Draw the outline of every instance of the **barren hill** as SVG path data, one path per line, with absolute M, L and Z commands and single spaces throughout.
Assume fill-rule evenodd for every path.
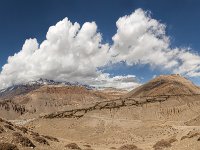
M 25 83 L 13 85 L 4 89 L 0 89 L 0 100 L 9 99 L 16 97 L 14 96 L 24 95 L 39 88 L 43 86 L 48 86 L 46 85 L 53 86 L 63 86 L 67 87 L 68 86 L 76 86 L 83 87 L 87 89 L 92 89 L 94 88 L 88 85 L 84 84 L 83 84 L 76 82 L 66 82 L 68 81 L 61 82 L 52 80 L 44 79 L 40 78 L 39 80 L 31 81 Z
M 107 147 L 114 147 L 114 148 L 133 143 L 140 149 L 148 150 L 167 149 L 180 150 L 178 149 L 191 150 L 198 150 L 199 141 L 198 140 L 200 136 L 200 127 L 187 126 L 188 121 L 199 116 L 200 110 L 200 92 L 198 87 L 188 80 L 178 75 L 166 75 L 164 76 L 160 76 L 143 85 L 119 98 L 112 100 L 107 100 L 98 102 L 76 109 L 70 109 L 54 112 L 44 116 L 32 122 L 28 123 L 28 126 L 34 127 L 37 132 L 47 133 L 51 129 L 53 136 L 64 138 L 92 145 L 98 149 L 104 150 L 109 148 Z M 184 144 L 188 145 L 190 142 L 197 146 L 184 147 Z M 61 133 L 60 128 L 65 128 L 66 130 Z M 55 126 L 59 128 L 54 128 Z
M 128 93 L 125 97 L 129 98 L 132 97 L 145 97 L 152 96 L 173 95 L 195 95 L 200 94 L 200 88 L 193 84 L 192 82 L 185 78 L 177 74 L 173 74 L 175 75 L 162 75 L 157 77 L 145 84 L 135 89 Z
M 77 116 L 82 116 L 91 111 L 102 111 L 106 109 L 115 109 L 124 110 L 124 113 L 118 114 L 121 116 L 127 117 L 128 113 L 133 111 L 133 115 L 134 114 L 142 119 L 150 119 L 157 120 L 161 119 L 172 120 L 186 120 L 191 117 L 197 115 L 199 111 L 200 103 L 199 99 L 200 97 L 200 88 L 195 85 L 190 81 L 185 78 L 178 75 L 162 75 L 139 87 L 118 99 L 112 100 L 100 101 L 93 104 L 87 105 L 81 108 L 77 109 L 72 109 L 64 111 L 56 112 L 49 115 L 52 119 L 52 116 L 61 117 L 66 116 L 72 117 L 77 115 L 75 114 L 80 114 Z M 138 112 L 134 112 L 136 106 L 140 113 L 138 116 Z M 127 113 L 126 109 L 130 109 Z M 142 107 L 142 109 L 138 109 L 138 108 Z M 134 116 L 128 116 L 132 118 Z
M 38 117 L 39 115 L 46 114 L 58 111 L 69 109 L 73 109 L 83 107 L 85 107 L 90 104 L 94 104 L 94 103 L 103 101 L 108 100 L 113 98 L 112 94 L 103 92 L 104 91 L 91 90 L 83 86 L 77 86 L 69 85 L 71 86 L 57 85 L 42 85 L 33 90 L 29 90 L 24 93 L 10 95 L 10 94 L 14 92 L 9 92 L 9 97 L 5 99 L 0 101 L 0 110 L 2 117 L 4 117 L 8 119 L 14 119 L 19 117 L 23 118 L 27 118 Z M 17 88 L 17 92 L 21 90 Z M 117 97 L 116 94 L 115 97 Z
M 112 89 L 99 91 L 97 90 L 89 90 L 86 88 L 78 86 L 45 85 L 24 95 L 16 96 L 10 103 L 11 107 L 22 108 L 18 106 L 24 106 L 25 110 L 15 123 L 25 122 L 27 128 L 44 135 L 49 135 L 63 140 L 63 143 L 73 142 L 78 144 L 84 149 L 107 150 L 113 149 L 124 150 L 138 149 L 149 150 L 156 150 L 160 149 L 173 150 L 199 150 L 200 142 L 200 128 L 199 124 L 200 104 L 200 89 L 187 79 L 178 75 L 164 75 L 156 78 L 126 94 L 122 91 L 118 93 Z M 25 118 L 33 118 L 31 121 L 23 120 Z M 60 145 L 53 144 L 53 149 Z M 62 148 L 65 145 L 61 143 Z M 83 146 L 89 146 L 87 148 Z

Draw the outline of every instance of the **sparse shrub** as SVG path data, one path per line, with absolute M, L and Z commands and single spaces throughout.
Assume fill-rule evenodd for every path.
M 95 150 L 90 147 L 92 146 L 87 144 L 82 146 L 86 147 L 88 147 L 82 150 Z
M 169 143 L 173 143 L 177 141 L 178 141 L 175 137 L 174 138 L 170 138 L 168 141 Z
M 13 126 L 13 124 L 12 123 L 1 118 L 0 117 L 0 122 L 6 123 L 7 124 Z
M 44 138 L 39 136 L 37 136 L 32 139 L 37 142 L 42 144 L 49 145 L 48 141 Z
M 30 136 L 31 135 L 34 137 L 38 137 L 39 135 L 39 133 L 31 131 L 31 132 Z
M 83 145 L 84 146 L 90 148 L 91 148 L 91 146 L 87 144 Z
M 13 126 L 13 124 L 11 122 L 4 120 L 4 122 L 11 126 Z
M 1 125 L 0 127 L 0 133 L 6 132 L 5 131 Z
M 26 112 L 26 111 L 24 106 L 13 103 L 12 104 L 12 109 L 16 112 L 22 115 Z
M 22 134 L 18 132 L 14 132 L 11 134 L 15 137 L 22 137 Z
M 110 147 L 110 149 L 116 149 L 116 147 Z
M 188 138 L 188 136 L 184 136 L 180 138 L 182 139 L 180 140 L 183 140 L 187 138 Z
M 192 138 L 200 135 L 200 133 L 191 131 L 189 133 L 181 138 L 181 140 L 183 140 L 187 138 Z
M 15 128 L 16 128 L 24 133 L 24 134 L 27 133 L 28 129 L 24 127 L 19 126 L 15 126 Z
M 179 140 L 176 139 L 176 136 L 173 136 L 171 137 L 165 141 L 168 141 L 169 143 L 173 143 Z
M 16 145 L 8 143 L 0 143 L 0 150 L 19 150 Z
M 4 125 L 5 128 L 15 131 L 15 129 L 10 125 L 6 125 L 8 124 Z
M 75 143 L 69 143 L 71 144 L 67 144 L 65 147 L 65 148 L 73 150 L 81 150 L 81 148 Z
M 0 122 L 4 122 L 5 121 L 1 118 L 0 117 Z
M 42 136 L 47 139 L 55 142 L 59 142 L 60 141 L 56 138 L 51 136 L 43 135 Z
M 126 144 L 128 145 L 124 145 L 117 149 L 120 150 L 142 150 L 140 149 L 135 145 L 131 144 Z
M 6 101 L 2 101 L 4 102 L 0 102 L 0 107 L 1 107 L 8 111 L 10 110 L 10 105 L 8 103 L 10 102 Z
M 171 143 L 162 139 L 162 140 L 157 142 L 153 147 L 155 150 L 163 150 L 161 149 L 166 148 L 171 147 Z
M 14 142 L 18 144 L 20 144 L 25 147 L 34 147 L 32 148 L 36 147 L 32 142 L 32 141 L 28 139 L 28 138 L 16 133 L 16 137 L 15 135 L 13 141 Z
M 197 132 L 193 133 L 189 132 L 191 133 L 188 133 L 188 138 L 192 138 L 196 136 L 200 135 L 200 133 Z

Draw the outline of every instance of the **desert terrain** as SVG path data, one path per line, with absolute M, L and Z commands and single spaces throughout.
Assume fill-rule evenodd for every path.
M 84 85 L 65 85 L 60 83 L 48 82 L 39 82 L 23 85 L 1 90 L 0 99 L 0 112 L 1 116 L 0 123 L 0 150 L 26 150 L 30 149 L 43 150 L 68 150 L 72 149 L 77 150 L 166 150 L 200 150 L 200 88 L 187 79 L 177 74 L 171 75 L 162 75 L 157 77 L 145 84 L 130 91 L 110 88 L 104 89 L 97 89 Z

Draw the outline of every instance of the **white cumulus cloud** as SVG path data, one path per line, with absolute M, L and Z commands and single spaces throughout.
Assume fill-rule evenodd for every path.
M 141 85 L 137 79 L 138 78 L 134 75 L 118 76 L 111 77 L 110 74 L 106 73 L 102 74 L 101 74 L 93 81 L 94 85 L 94 86 L 98 85 L 98 87 L 105 87 L 109 88 L 111 87 L 125 89 L 127 90 L 135 88 L 139 86 L 140 85 Z
M 163 24 L 156 20 L 151 18 L 150 13 L 141 9 L 138 9 L 130 15 L 124 16 L 118 19 L 116 23 L 117 27 L 117 32 L 112 38 L 114 44 L 110 47 L 110 52 L 113 57 L 114 62 L 124 61 L 127 65 L 148 64 L 154 68 L 157 67 L 161 69 L 165 69 L 169 70 L 174 73 L 179 73 L 191 77 L 196 76 L 200 76 L 200 55 L 193 53 L 186 48 L 171 48 L 170 39 L 165 32 L 167 26 Z
M 171 48 L 170 39 L 165 32 L 167 26 L 152 18 L 151 17 L 150 13 L 141 9 L 137 9 L 132 14 L 119 18 L 116 23 L 117 29 L 116 33 L 112 38 L 114 44 L 103 43 L 101 33 L 97 32 L 97 26 L 95 22 L 85 22 L 82 26 L 78 23 L 72 23 L 66 18 L 59 22 L 55 25 L 50 27 L 46 35 L 46 39 L 40 45 L 36 39 L 27 39 L 19 52 L 8 58 L 8 62 L 4 65 L 0 74 L 0 88 L 4 88 L 12 85 L 26 82 L 32 80 L 36 80 L 40 78 L 44 78 L 62 81 L 76 81 L 96 86 L 106 87 L 127 88 L 132 88 L 140 85 L 134 75 L 118 76 L 112 76 L 108 73 L 103 73 L 99 68 L 123 61 L 128 65 L 133 66 L 139 64 L 148 64 L 154 68 L 167 69 L 174 73 L 178 73 L 193 77 L 200 76 L 200 56 L 190 50 L 181 48 Z
M 81 81 L 83 82 L 89 80 L 98 76 L 97 67 L 105 65 L 109 61 L 108 54 L 109 47 L 108 44 L 102 44 L 101 42 L 102 38 L 100 33 L 97 33 L 97 25 L 93 22 L 89 23 L 89 22 L 84 23 L 82 27 L 77 23 L 72 24 L 67 18 L 65 18 L 54 26 L 51 26 L 48 31 L 45 40 L 39 45 L 36 39 L 30 39 L 26 40 L 21 50 L 13 56 L 8 57 L 8 63 L 3 66 L 3 69 L 0 75 L 0 87 L 5 87 L 9 86 L 13 84 L 17 84 L 31 80 L 40 78 L 44 78 L 58 80 Z
M 127 65 L 142 64 L 149 64 L 153 66 L 161 66 L 165 68 L 170 68 L 178 65 L 174 58 L 176 51 L 169 49 L 169 37 L 166 36 L 165 31 L 166 26 L 160 23 L 156 20 L 151 18 L 148 13 L 142 10 L 143 9 L 139 9 L 130 15 L 122 17 L 116 22 L 117 28 L 117 32 L 112 38 L 114 42 L 113 46 L 111 47 L 112 55 L 116 56 L 115 61 L 126 61 Z

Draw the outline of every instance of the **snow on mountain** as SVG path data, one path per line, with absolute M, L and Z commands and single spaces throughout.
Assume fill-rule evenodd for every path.
M 0 98 L 2 98 L 4 99 L 18 95 L 25 94 L 33 90 L 35 90 L 41 87 L 41 86 L 48 85 L 54 85 L 71 86 L 82 86 L 89 90 L 93 89 L 94 87 L 84 84 L 82 84 L 78 82 L 68 82 L 66 81 L 62 82 L 51 80 L 39 78 L 41 79 L 34 81 L 30 81 L 26 83 L 15 85 L 9 87 L 5 89 L 1 89 L 0 92 Z

